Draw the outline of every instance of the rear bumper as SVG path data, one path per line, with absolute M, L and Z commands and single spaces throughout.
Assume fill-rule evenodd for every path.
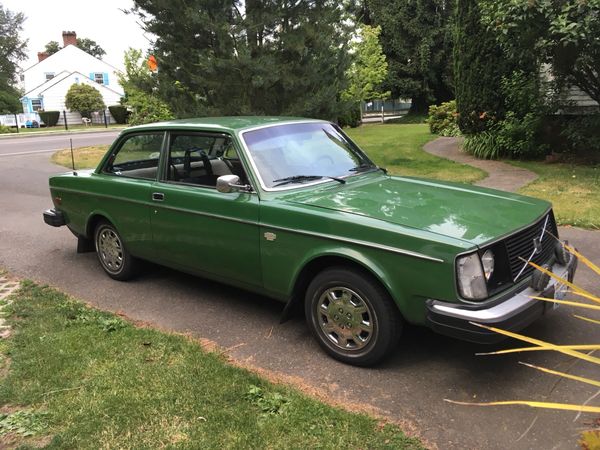
M 444 302 L 436 300 L 427 300 L 428 311 L 427 318 L 427 325 L 436 332 L 464 340 L 480 343 L 496 343 L 506 338 L 502 335 L 475 326 L 471 322 L 495 327 L 510 331 L 519 331 L 558 305 L 549 302 L 532 299 L 532 295 L 547 298 L 557 298 L 564 295 L 567 287 L 558 284 L 552 277 L 547 287 L 541 292 L 529 287 L 500 302 L 490 306 L 468 305 Z M 577 259 L 573 255 L 566 266 L 555 264 L 552 268 L 553 273 L 572 282 L 577 266 Z
M 49 225 L 55 227 L 59 227 L 67 224 L 63 213 L 54 209 L 47 209 L 43 214 L 44 222 Z

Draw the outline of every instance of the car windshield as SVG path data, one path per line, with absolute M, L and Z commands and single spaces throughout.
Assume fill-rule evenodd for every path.
M 348 139 L 339 128 L 330 123 L 314 123 L 298 123 L 273 126 L 245 132 L 243 138 L 265 187 L 270 188 L 312 182 L 323 179 L 334 179 L 377 168 L 360 149 Z

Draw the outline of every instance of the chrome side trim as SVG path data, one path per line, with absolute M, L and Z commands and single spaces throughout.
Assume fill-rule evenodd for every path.
M 285 227 L 276 226 L 240 219 L 214 214 L 167 206 L 163 204 L 157 205 L 156 203 L 125 199 L 121 197 L 103 194 L 93 194 L 88 192 L 65 188 L 58 188 L 54 187 L 53 189 L 110 199 L 114 199 L 147 206 L 154 208 L 158 208 L 171 210 L 190 214 L 204 216 L 222 220 L 232 221 L 245 224 L 261 226 L 266 228 L 279 230 L 297 234 L 310 236 L 337 241 L 390 252 L 403 255 L 436 262 L 441 263 L 446 262 L 442 259 L 433 257 L 420 253 L 388 246 L 350 238 L 345 238 L 323 233 L 298 230 Z
M 165 204 L 158 204 L 154 202 L 148 202 L 133 200 L 115 196 L 103 194 L 93 194 L 88 192 L 65 188 L 52 188 L 54 189 L 91 196 L 116 200 L 147 206 L 156 209 L 166 209 L 189 214 L 204 216 L 217 219 L 230 221 L 258 226 L 259 225 L 258 221 L 252 221 L 234 218 L 217 214 L 209 213 L 174 207 L 163 205 Z
M 431 310 L 442 315 L 459 319 L 481 323 L 492 323 L 499 322 L 511 317 L 532 306 L 537 300 L 530 297 L 537 296 L 540 292 L 528 287 L 507 300 L 492 307 L 477 310 L 461 308 L 460 304 L 455 304 L 438 301 L 434 301 L 431 305 Z M 570 264 L 566 266 L 556 264 L 552 267 L 552 271 L 562 278 L 567 278 L 569 271 Z M 554 286 L 558 283 L 553 277 L 545 289 Z
M 59 191 L 68 192 L 95 197 L 104 198 L 122 201 L 124 202 L 138 204 L 148 206 L 155 206 L 155 203 L 149 202 L 151 201 L 134 200 L 122 197 L 112 195 L 104 194 L 92 193 L 85 191 L 74 189 L 69 188 L 57 187 L 53 186 L 51 189 Z
M 328 234 L 315 232 L 298 230 L 285 227 L 269 225 L 270 224 L 261 224 L 261 226 L 265 228 L 278 230 L 298 234 L 333 240 L 335 241 L 353 244 L 365 247 L 373 248 L 390 252 L 403 255 L 436 262 L 441 263 L 446 262 L 442 259 L 433 257 L 420 253 L 379 244 L 377 244 L 366 241 L 349 238 L 340 237 Z
M 162 204 L 158 205 L 154 204 L 153 203 L 154 209 L 164 209 L 193 215 L 197 215 L 216 219 L 258 226 L 259 225 L 258 221 L 253 221 L 242 219 L 235 218 L 211 213 L 203 212 L 181 208 L 169 206 Z

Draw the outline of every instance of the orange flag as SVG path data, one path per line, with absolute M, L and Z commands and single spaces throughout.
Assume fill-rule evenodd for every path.
M 147 65 L 149 69 L 153 72 L 157 71 L 158 66 L 157 61 L 154 55 L 150 55 L 147 61 Z

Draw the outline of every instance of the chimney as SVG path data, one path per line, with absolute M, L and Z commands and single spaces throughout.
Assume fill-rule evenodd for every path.
M 73 31 L 64 31 L 62 32 L 63 42 L 63 47 L 67 47 L 68 45 L 72 45 L 77 46 L 77 36 L 75 32 Z
M 47 52 L 38 52 L 37 54 L 38 58 L 38 62 L 42 62 L 44 60 L 49 56 Z

